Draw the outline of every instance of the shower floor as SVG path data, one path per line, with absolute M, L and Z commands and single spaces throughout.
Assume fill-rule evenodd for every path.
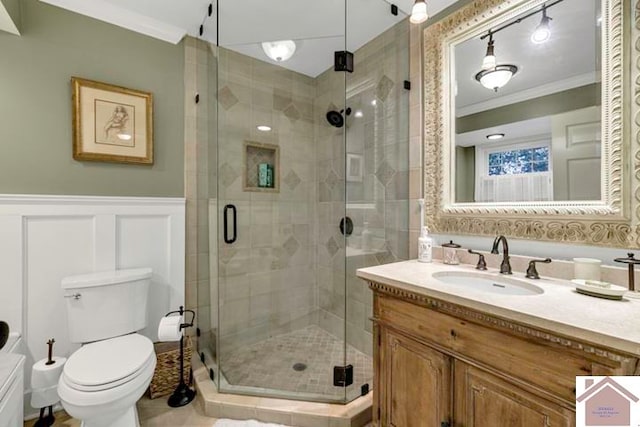
M 236 386 L 256 387 L 282 391 L 315 394 L 335 399 L 344 399 L 344 388 L 333 386 L 333 366 L 344 364 L 344 342 L 317 326 L 313 325 L 296 331 L 273 337 L 261 342 L 240 348 L 221 357 L 221 368 L 229 384 Z M 354 366 L 354 383 L 346 389 L 351 398 L 353 392 L 360 394 L 360 387 L 367 382 L 372 387 L 373 370 L 371 357 L 347 344 L 347 363 Z M 294 370 L 294 364 L 304 363 L 307 368 L 301 371 Z

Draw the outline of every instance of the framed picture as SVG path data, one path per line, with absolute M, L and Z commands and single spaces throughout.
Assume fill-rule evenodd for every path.
M 153 164 L 153 102 L 151 93 L 126 88 L 80 78 L 71 77 L 73 110 L 72 115 L 73 137 L 73 158 L 77 160 L 143 164 Z
M 362 182 L 363 178 L 363 156 L 358 154 L 347 154 L 347 160 L 346 169 L 347 167 L 346 176 L 346 180 L 350 182 Z

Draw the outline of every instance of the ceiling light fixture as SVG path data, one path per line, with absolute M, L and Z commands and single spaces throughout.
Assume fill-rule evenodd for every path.
M 481 38 L 489 37 L 486 53 L 482 63 L 482 70 L 475 75 L 475 79 L 485 87 L 496 91 L 508 83 L 518 69 L 515 65 L 505 64 L 498 65 L 496 60 L 495 51 L 495 44 L 493 36 L 493 32 L 489 31 L 489 33 Z
M 551 36 L 550 22 L 553 18 L 548 17 L 546 11 L 546 6 L 543 5 L 541 22 L 540 23 L 532 34 L 531 37 L 531 41 L 535 44 L 541 44 L 549 40 Z
M 475 79 L 485 87 L 493 90 L 496 92 L 501 88 L 506 85 L 517 72 L 519 67 L 509 64 L 500 64 L 489 70 L 482 70 L 475 75 Z
M 419 24 L 425 22 L 429 17 L 427 10 L 427 6 L 425 0 L 416 0 L 412 8 L 410 19 L 410 22 L 414 24 Z
M 258 125 L 257 128 L 258 130 L 263 132 L 267 132 L 271 131 L 272 128 L 268 126 L 264 125 Z
M 296 43 L 292 40 L 279 40 L 281 41 L 262 42 L 262 48 L 265 53 L 268 57 L 274 61 L 279 62 L 286 61 L 292 57 L 296 50 Z
M 543 4 L 542 8 L 533 11 L 525 15 L 512 20 L 495 29 L 491 29 L 485 34 L 480 37 L 480 40 L 489 39 L 485 56 L 482 63 L 482 70 L 475 75 L 475 79 L 485 87 L 495 91 L 507 84 L 518 71 L 518 67 L 510 64 L 497 64 L 494 49 L 495 51 L 493 36 L 499 32 L 519 23 L 539 13 L 542 13 L 542 19 L 536 30 L 531 36 L 532 43 L 542 43 L 549 39 L 551 35 L 549 23 L 552 19 L 547 16 L 547 9 L 548 9 L 564 1 L 565 0 L 553 0 Z
M 371 101 L 371 105 L 373 106 L 376 106 L 377 105 L 377 101 L 378 100 L 374 99 Z
M 485 56 L 482 63 L 482 70 L 488 70 L 494 68 L 496 65 L 496 59 L 494 51 L 494 45 L 493 34 L 489 32 L 489 39 Z
M 486 136 L 487 139 L 490 140 L 496 140 L 501 139 L 505 137 L 505 134 L 503 133 L 494 133 L 496 134 L 491 134 Z

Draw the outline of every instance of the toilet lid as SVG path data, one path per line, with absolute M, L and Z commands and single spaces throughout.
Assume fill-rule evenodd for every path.
M 154 352 L 153 343 L 147 338 L 137 333 L 87 344 L 71 355 L 64 367 L 64 373 L 69 380 L 80 386 L 98 386 L 117 381 L 133 374 L 146 364 Z

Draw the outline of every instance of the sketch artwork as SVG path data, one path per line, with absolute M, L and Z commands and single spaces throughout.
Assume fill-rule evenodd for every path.
M 95 101 L 96 121 L 96 130 L 95 135 L 97 144 L 106 144 L 124 146 L 135 146 L 135 140 L 133 132 L 134 126 L 133 122 L 135 107 L 127 105 L 114 103 L 96 99 Z

